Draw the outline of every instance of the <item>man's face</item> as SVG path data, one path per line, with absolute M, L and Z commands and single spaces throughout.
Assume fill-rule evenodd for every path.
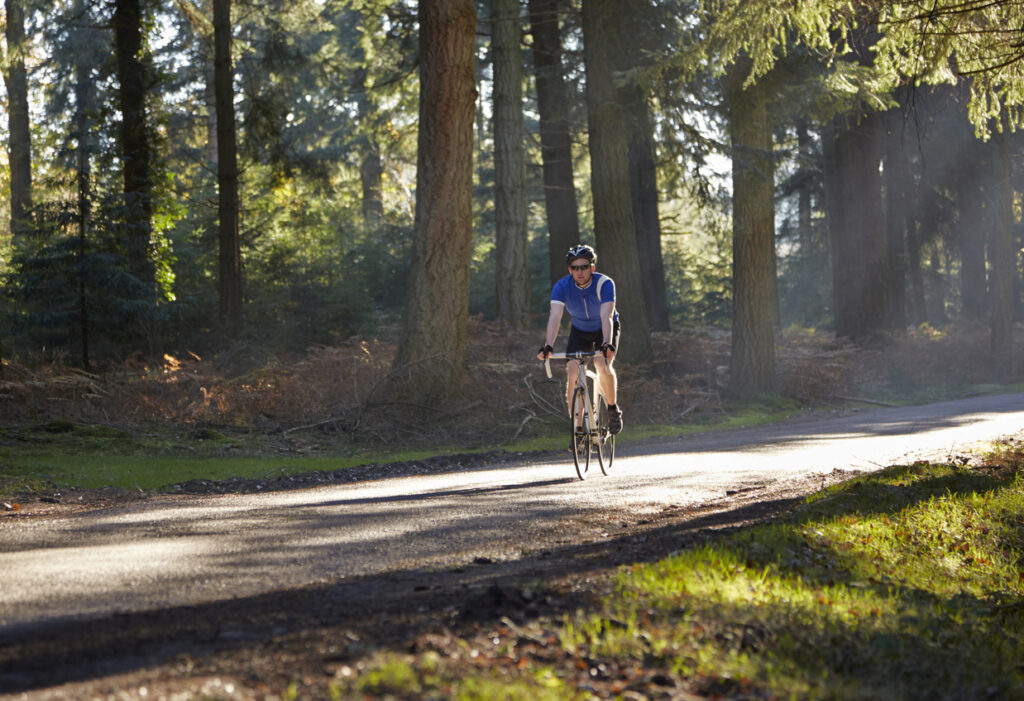
M 589 260 L 581 257 L 570 262 L 569 269 L 577 285 L 584 286 L 590 281 L 593 273 L 593 266 Z

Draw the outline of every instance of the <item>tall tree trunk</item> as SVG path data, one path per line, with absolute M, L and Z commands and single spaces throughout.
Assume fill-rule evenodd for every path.
M 970 134 L 964 134 L 964 150 L 955 184 L 959 214 L 957 232 L 961 262 L 960 273 L 961 310 L 964 318 L 979 321 L 986 316 L 987 279 L 985 257 L 986 226 L 988 222 L 986 200 L 989 196 L 986 185 L 993 180 L 989 171 L 994 166 L 986 157 L 984 145 Z
M 383 223 L 384 212 L 383 197 L 383 177 L 384 169 L 377 134 L 378 104 L 370 92 L 369 67 L 365 49 L 361 42 L 355 49 L 355 58 L 357 65 L 354 76 L 354 91 L 357 97 L 358 123 L 358 150 L 360 155 L 361 207 L 364 224 L 375 228 Z M 353 7 L 347 13 L 354 25 L 358 26 L 361 38 L 365 39 L 368 31 L 365 14 L 371 10 L 364 7 Z
M 115 0 L 113 22 L 121 115 L 120 136 L 123 165 L 123 186 L 126 211 L 127 249 L 131 271 L 146 287 L 145 295 L 148 300 L 155 290 L 154 268 L 149 253 L 152 231 L 152 211 L 151 150 L 145 101 L 148 85 L 147 60 L 143 53 L 142 28 L 143 21 L 140 0 Z
M 991 323 L 991 344 L 996 378 L 1003 382 L 1011 380 L 1016 373 L 1013 343 L 1014 301 L 1014 283 L 1017 255 L 1013 243 L 1013 191 L 1010 180 L 1010 158 L 1007 135 L 1003 132 L 995 136 L 998 148 L 997 178 L 992 199 L 995 210 L 990 247 L 993 307 Z
M 776 315 L 773 306 L 777 293 L 774 239 L 774 162 L 769 90 L 766 78 L 744 89 L 741 85 L 749 72 L 750 60 L 742 60 L 732 67 L 728 81 L 729 128 L 732 145 L 733 221 L 733 310 L 729 393 L 740 398 L 772 393 L 776 390 L 774 331 Z
M 518 0 L 491 0 L 492 50 L 494 77 L 493 112 L 495 159 L 496 265 L 496 316 L 516 329 L 525 325 L 529 307 L 528 237 L 526 207 L 524 131 L 522 105 L 522 80 L 521 35 Z
M 797 147 L 800 158 L 800 168 L 804 173 L 801 178 L 797 196 L 797 231 L 800 242 L 800 273 L 798 283 L 800 303 L 800 319 L 806 327 L 814 324 L 814 280 L 817 263 L 814 244 L 814 230 L 811 225 L 811 178 L 805 174 L 811 163 L 811 136 L 806 120 L 800 120 L 797 124 Z
M 559 27 L 558 0 L 529 0 L 530 23 L 533 40 L 532 52 L 535 72 L 539 117 L 545 203 L 549 240 L 549 273 L 551 283 L 566 275 L 565 256 L 569 248 L 579 242 L 579 222 L 573 175 L 568 91 L 563 72 L 561 38 Z
M 459 387 L 462 381 L 467 332 L 472 225 L 473 137 L 475 99 L 475 44 L 476 14 L 472 0 L 421 0 L 419 6 L 420 40 L 420 99 L 416 206 L 413 251 L 401 333 L 394 363 L 393 390 L 399 395 L 422 402 L 438 401 Z
M 205 84 L 204 94 L 206 137 L 207 162 L 215 169 L 219 159 L 217 140 L 217 106 L 216 59 L 215 32 L 211 32 L 208 26 L 204 24 L 199 27 L 194 26 L 198 33 L 201 50 L 207 59 L 202 62 L 203 77 Z M 202 18 L 214 16 L 213 0 L 204 0 L 204 14 Z M 214 56 L 214 61 L 209 60 L 209 56 Z
M 630 180 L 637 244 L 645 304 L 648 316 L 648 322 L 652 331 L 669 331 L 670 325 L 662 250 L 653 128 L 649 106 L 642 90 L 636 86 L 630 86 L 622 90 L 628 129 Z
M 625 4 L 622 0 L 583 0 L 584 59 L 587 79 L 587 100 L 596 244 L 601 268 L 616 281 L 616 307 L 622 316 L 623 339 L 620 355 L 624 361 L 645 364 L 653 359 L 653 351 L 644 300 L 631 198 L 629 158 L 626 128 L 613 75 L 614 66 L 622 64 L 623 51 L 618 26 Z
M 227 324 L 229 334 L 237 333 L 242 321 L 242 267 L 240 247 L 238 175 L 233 79 L 231 56 L 232 35 L 230 15 L 231 0 L 213 0 L 214 48 L 215 100 L 217 120 L 219 243 L 219 311 L 222 322 Z
M 3 73 L 8 97 L 8 139 L 10 175 L 10 226 L 16 244 L 31 229 L 32 185 L 31 142 L 27 74 L 24 61 L 26 48 L 24 29 L 24 11 L 21 0 L 5 0 L 6 18 L 5 32 L 8 52 Z
M 912 322 L 915 327 L 925 323 L 938 324 L 938 319 L 934 318 L 928 300 L 928 282 L 925 252 L 928 236 L 933 234 L 939 226 L 940 213 L 942 209 L 937 192 L 932 183 L 922 176 L 919 181 L 912 185 L 913 211 L 921 213 L 918 217 L 911 220 L 907 234 L 907 274 L 910 284 L 910 308 L 912 312 Z
M 363 66 L 356 70 L 356 86 L 360 136 L 359 142 L 361 150 L 360 174 L 362 194 L 361 207 L 364 223 L 373 225 L 382 223 L 383 218 L 383 167 L 379 145 L 374 134 L 373 124 L 376 113 L 376 105 L 369 95 L 367 85 L 367 68 Z
M 76 157 L 76 169 L 78 208 L 78 257 L 80 264 L 78 279 L 79 326 L 82 367 L 87 371 L 91 369 L 89 342 L 90 331 L 85 273 L 82 264 L 87 253 L 92 213 L 91 165 L 92 141 L 90 137 L 91 115 L 93 107 L 93 89 L 91 75 L 92 42 L 91 15 L 84 0 L 80 0 L 76 6 L 75 47 L 75 115 L 77 150 Z
M 902 333 L 907 327 L 906 302 L 906 235 L 910 218 L 907 200 L 907 191 L 910 185 L 906 154 L 903 147 L 906 142 L 905 123 L 905 113 L 903 109 L 889 111 L 886 118 L 887 130 L 885 168 L 887 258 L 889 275 L 888 283 L 889 316 L 892 323 L 892 330 Z
M 880 121 L 877 114 L 870 113 L 862 116 L 857 124 L 850 124 L 844 116 L 836 118 L 825 168 L 830 169 L 828 197 L 829 229 L 832 256 L 833 290 L 837 335 L 865 343 L 892 328 L 889 316 L 887 256 L 879 166 L 881 159 Z

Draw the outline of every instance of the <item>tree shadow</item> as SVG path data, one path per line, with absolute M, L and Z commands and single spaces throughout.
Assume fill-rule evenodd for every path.
M 599 573 L 626 563 L 656 560 L 674 550 L 707 538 L 711 531 L 740 525 L 793 506 L 797 500 L 787 499 L 702 514 L 679 525 L 599 539 L 586 544 L 558 546 L 509 561 L 481 559 L 461 566 L 438 570 L 414 567 L 380 575 L 347 577 L 340 581 L 194 605 L 57 620 L 0 629 L 0 688 L 6 693 L 23 692 L 141 670 L 186 654 L 192 661 L 218 653 L 258 648 L 271 640 L 299 633 L 324 629 L 345 629 L 356 642 L 334 657 L 359 656 L 378 646 L 405 644 L 427 629 L 513 617 L 519 621 L 593 604 L 586 594 L 524 599 L 521 582 Z M 189 586 L 185 579 L 167 586 Z M 345 646 L 345 635 L 332 642 Z

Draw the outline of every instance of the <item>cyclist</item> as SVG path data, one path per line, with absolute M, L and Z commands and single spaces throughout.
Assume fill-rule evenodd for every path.
M 538 358 L 544 360 L 553 350 L 553 344 L 558 334 L 563 313 L 567 310 L 572 318 L 566 353 L 601 350 L 594 360 L 602 390 L 608 403 L 610 431 L 615 435 L 622 430 L 622 413 L 616 403 L 617 391 L 617 376 L 612 366 L 618 343 L 620 329 L 619 316 L 615 308 L 615 285 L 611 277 L 595 272 L 596 252 L 588 245 L 578 245 L 569 249 L 566 256 L 570 274 L 556 281 L 552 289 L 545 343 L 538 353 Z M 580 368 L 580 361 L 570 360 L 567 364 L 567 407 L 570 402 Z

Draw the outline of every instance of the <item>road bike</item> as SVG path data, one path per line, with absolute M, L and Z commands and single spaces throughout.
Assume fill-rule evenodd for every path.
M 547 376 L 552 377 L 550 359 L 576 360 L 581 363 L 569 408 L 570 416 L 571 448 L 576 471 L 581 480 L 585 479 L 590 466 L 592 452 L 596 453 L 602 474 L 610 474 L 614 459 L 615 437 L 609 426 L 609 412 L 606 399 L 602 391 L 598 374 L 592 367 L 592 360 L 600 351 L 582 352 L 570 353 L 550 353 L 544 362 Z

